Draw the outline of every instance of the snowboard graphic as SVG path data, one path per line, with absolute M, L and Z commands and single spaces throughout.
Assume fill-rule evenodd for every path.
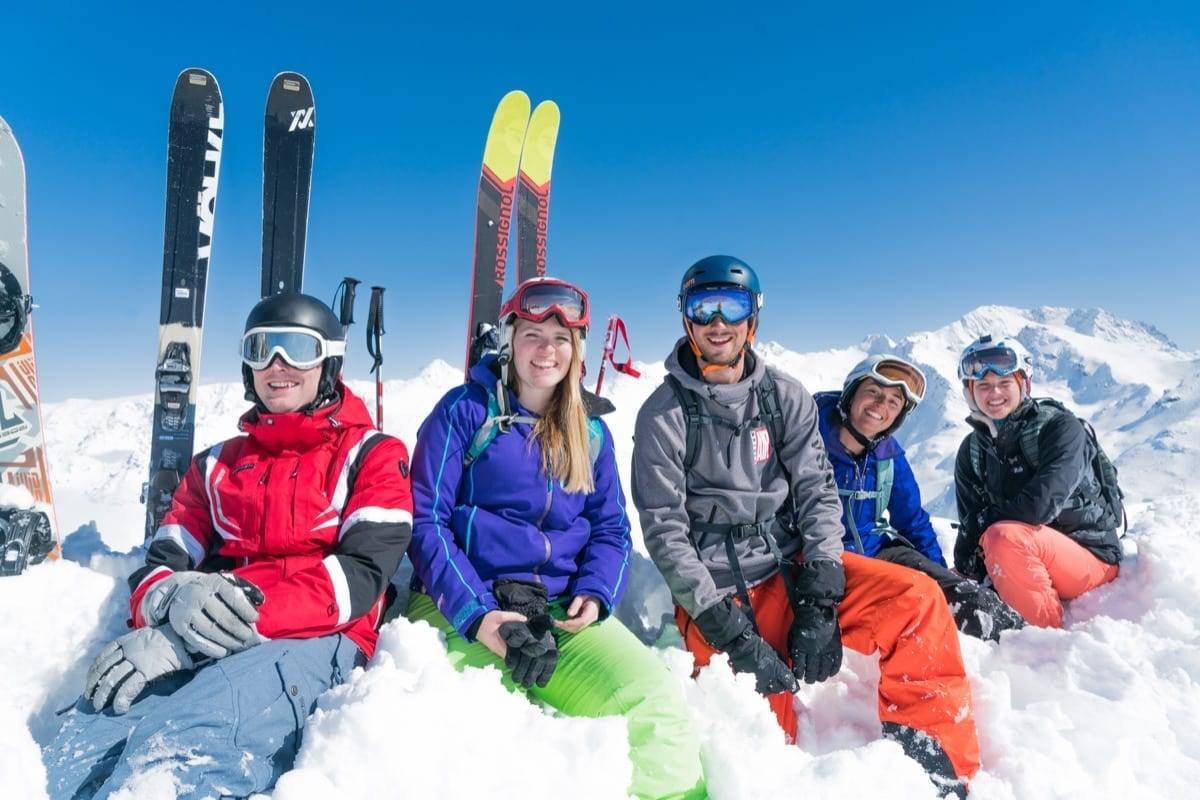
M 35 366 L 27 247 L 25 174 L 22 154 L 11 128 L 0 117 L 0 477 L 4 482 L 26 488 L 50 518 L 56 542 L 58 538 L 58 526 L 53 511 L 53 495 L 49 477 Z

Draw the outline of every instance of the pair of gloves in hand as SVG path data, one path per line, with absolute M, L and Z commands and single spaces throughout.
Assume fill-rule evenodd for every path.
M 501 610 L 519 613 L 526 617 L 526 621 L 511 621 L 500 624 L 497 631 L 506 644 L 505 664 L 509 668 L 514 682 L 527 689 L 536 686 L 543 688 L 547 685 L 557 665 L 559 653 L 553 634 L 553 620 L 548 611 L 548 595 L 544 585 L 516 580 L 497 580 L 493 586 L 493 593 Z
M 839 561 L 814 561 L 796 565 L 792 577 L 791 604 L 794 618 L 788 635 L 788 652 L 793 666 L 789 668 L 777 652 L 755 630 L 746 614 L 729 597 L 698 615 L 695 621 L 700 632 L 711 645 L 727 653 L 735 671 L 755 673 L 758 692 L 765 694 L 798 690 L 800 680 L 810 684 L 826 680 L 840 670 L 842 659 L 841 633 L 837 615 L 837 605 L 845 594 L 844 569 Z
M 241 651 L 262 641 L 254 626 L 258 618 L 258 607 L 264 599 L 261 589 L 231 573 L 204 573 L 188 571 L 173 574 L 153 585 L 143 599 L 141 609 L 146 625 L 121 636 L 102 649 L 90 668 L 85 679 L 84 695 L 98 712 L 111 703 L 116 714 L 124 714 L 149 682 L 177 671 L 194 669 L 203 657 L 216 659 Z

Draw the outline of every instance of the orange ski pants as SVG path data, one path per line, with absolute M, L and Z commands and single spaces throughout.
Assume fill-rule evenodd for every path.
M 974 724 L 969 683 L 965 673 L 954 622 L 941 590 L 931 578 L 912 569 L 846 552 L 842 556 L 846 578 L 846 594 L 838 609 L 843 645 L 866 655 L 879 651 L 880 682 L 878 692 L 878 711 L 881 722 L 892 722 L 926 732 L 940 744 L 960 778 L 971 778 L 980 767 L 980 753 Z M 793 615 L 781 573 L 748 590 L 760 634 L 789 663 L 787 641 Z M 686 612 L 676 606 L 676 621 L 687 649 L 693 654 L 697 670 L 706 665 L 717 651 L 705 640 Z M 795 739 L 798 724 L 793 694 L 781 692 L 766 697 L 789 741 Z
M 980 539 L 988 572 L 999 596 L 1023 616 L 1033 626 L 1062 628 L 1063 608 L 1061 600 L 1070 600 L 1112 580 L 1118 575 L 1119 565 L 1105 563 L 1066 535 L 1048 526 L 1037 526 L 1015 521 L 1000 521 L 989 526 Z

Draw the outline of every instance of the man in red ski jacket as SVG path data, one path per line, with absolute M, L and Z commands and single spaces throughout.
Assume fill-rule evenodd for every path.
M 107 796 L 139 770 L 168 769 L 190 795 L 244 796 L 269 789 L 294 760 L 305 720 L 321 693 L 340 682 L 374 653 L 387 585 L 411 539 L 412 509 L 407 450 L 399 440 L 376 431 L 364 405 L 338 378 L 345 346 L 342 326 L 327 305 L 302 294 L 279 294 L 261 301 L 250 313 L 243 338 L 243 374 L 248 396 L 256 405 L 239 420 L 240 435 L 195 456 L 147 552 L 145 565 L 131 575 L 131 631 L 103 648 L 88 674 L 83 695 L 46 752 L 50 797 Z

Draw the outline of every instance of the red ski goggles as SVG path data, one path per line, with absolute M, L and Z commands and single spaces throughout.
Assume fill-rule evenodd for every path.
M 511 298 L 505 303 L 500 312 L 500 319 L 504 320 L 512 316 L 532 322 L 542 322 L 555 315 L 561 324 L 566 328 L 587 330 L 590 324 L 590 306 L 586 292 L 562 280 L 551 278 L 533 278 L 521 284 Z

